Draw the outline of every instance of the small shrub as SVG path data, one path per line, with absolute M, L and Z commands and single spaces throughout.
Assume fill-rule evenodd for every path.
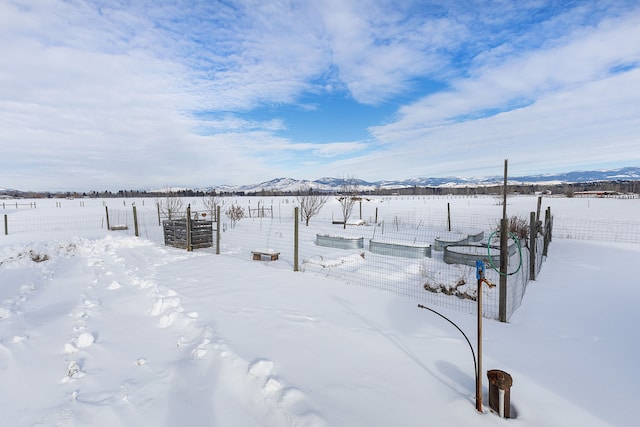
M 232 226 L 232 228 L 236 226 L 234 225 L 243 218 L 245 217 L 245 212 L 243 208 L 237 205 L 232 205 L 226 210 L 225 215 L 230 218 Z
M 520 217 L 514 215 L 508 218 L 508 231 L 510 236 L 514 236 L 522 242 L 522 247 L 528 247 L 529 231 L 529 224 L 526 218 Z M 498 222 L 497 226 L 497 230 L 500 231 L 500 223 Z
M 515 216 L 509 217 L 509 231 L 519 239 L 524 240 L 528 239 L 529 235 L 529 225 L 528 221 L 524 218 Z

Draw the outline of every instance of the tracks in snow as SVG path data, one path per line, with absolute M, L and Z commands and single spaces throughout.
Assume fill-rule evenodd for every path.
M 76 301 L 59 305 L 66 308 L 66 321 L 59 318 L 60 330 L 55 339 L 60 343 L 57 359 L 65 364 L 59 367 L 58 384 L 67 403 L 59 406 L 57 416 L 43 418 L 43 422 L 64 425 L 87 422 L 98 407 L 101 425 L 137 422 L 140 426 L 149 420 L 149 412 L 159 421 L 181 421 L 201 419 L 199 424 L 222 425 L 233 421 L 228 408 L 237 407 L 237 413 L 261 426 L 325 426 L 324 420 L 312 409 L 304 392 L 290 385 L 279 376 L 274 362 L 266 359 L 247 360 L 235 352 L 217 332 L 214 325 L 201 322 L 197 312 L 188 310 L 178 292 L 160 283 L 156 277 L 157 267 L 199 255 L 161 247 L 149 242 L 131 237 L 106 238 L 97 241 L 77 239 L 68 242 L 39 244 L 32 248 L 21 247 L 5 248 L 0 254 L 0 269 L 18 267 L 32 269 L 40 279 L 16 284 L 7 295 L 0 295 L 0 322 L 21 313 L 32 295 L 42 291 L 52 282 L 50 292 L 63 291 Z M 2 343 L 10 355 L 12 345 L 28 339 L 31 332 L 26 331 Z M 56 264 L 62 258 L 77 268 L 66 276 L 58 274 Z M 187 394 L 190 404 L 181 404 L 180 399 Z M 170 283 L 169 278 L 163 278 L 162 283 Z M 12 251 L 22 255 L 8 256 Z

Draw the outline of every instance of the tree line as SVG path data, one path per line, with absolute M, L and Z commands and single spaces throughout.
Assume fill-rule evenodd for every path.
M 513 184 L 507 186 L 509 194 L 535 194 L 544 192 L 552 194 L 563 194 L 569 196 L 577 192 L 588 191 L 605 191 L 640 194 L 640 181 L 620 180 L 616 181 L 605 181 L 578 183 L 546 184 Z M 398 188 L 351 189 L 349 193 L 355 193 L 359 195 L 405 195 L 492 195 L 503 194 L 502 185 L 497 185 L 453 187 L 440 187 L 418 186 Z M 0 194 L 15 198 L 143 198 L 148 197 L 153 198 L 166 197 L 166 190 L 150 191 L 144 190 L 122 189 L 117 191 L 63 192 L 43 192 L 8 190 L 0 192 Z M 314 189 L 306 188 L 302 190 L 288 191 L 263 189 L 257 192 L 234 191 L 196 190 L 190 189 L 170 190 L 171 196 L 182 197 L 204 197 L 213 195 L 222 197 L 229 196 L 297 196 L 301 194 L 340 194 L 342 189 L 338 188 L 334 191 L 319 191 Z

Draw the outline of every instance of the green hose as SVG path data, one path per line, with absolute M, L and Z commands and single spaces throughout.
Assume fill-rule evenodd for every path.
M 518 267 L 514 272 L 510 273 L 504 273 L 499 270 L 495 266 L 492 261 L 491 254 L 491 247 L 490 243 L 492 238 L 498 231 L 493 231 L 490 235 L 487 242 L 488 256 L 488 260 L 490 265 L 492 269 L 500 274 L 500 275 L 509 276 L 513 275 L 519 272 L 522 266 L 523 262 L 521 245 L 519 240 L 514 233 L 508 232 L 509 236 L 515 241 L 518 249 L 519 259 L 519 263 Z

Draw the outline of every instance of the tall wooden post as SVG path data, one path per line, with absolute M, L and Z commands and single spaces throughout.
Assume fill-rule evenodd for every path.
M 4 216 L 4 231 L 5 235 L 8 235 L 8 216 L 6 213 Z
M 482 261 L 477 261 L 476 265 L 477 267 L 477 350 L 478 354 L 476 374 L 476 408 L 478 412 L 483 412 L 482 405 L 482 329 L 482 315 L 483 311 L 482 307 L 482 285 L 484 277 L 484 265 Z
M 530 266 L 529 271 L 529 276 L 530 280 L 536 280 L 536 246 L 537 228 L 536 213 L 531 211 L 530 215 L 529 238 L 529 250 L 530 258 L 529 262 Z
M 507 182 L 508 162 L 505 158 L 504 167 L 503 203 L 503 215 L 500 227 L 500 268 L 499 291 L 499 322 L 507 322 L 507 278 L 508 256 L 508 234 L 509 230 L 506 210 L 507 204 Z
M 110 230 L 109 213 L 108 210 L 108 206 L 105 206 L 106 214 L 106 218 L 107 230 Z
M 508 178 L 507 180 L 508 174 L 508 159 L 505 159 L 504 164 L 504 169 L 503 190 L 503 214 L 502 218 L 505 219 L 507 218 L 507 186 Z
M 550 231 L 551 223 L 550 208 L 545 209 L 545 215 L 544 230 L 543 234 L 544 236 L 543 251 L 542 255 L 546 257 L 548 253 L 548 249 L 549 243 L 551 239 L 551 229 Z
M 220 240 L 221 226 L 220 209 L 221 209 L 220 205 L 217 205 L 216 208 L 216 254 L 219 255 L 220 253 Z
M 160 203 L 157 203 L 157 213 L 158 221 L 158 225 L 161 226 L 161 220 L 160 207 Z
M 450 207 L 450 203 L 447 203 L 447 213 L 448 229 L 449 233 L 451 230 L 451 218 Z
M 294 210 L 294 272 L 299 271 L 298 263 L 299 249 L 299 207 L 295 207 Z
M 136 206 L 134 204 L 133 206 L 133 218 L 134 222 L 135 236 L 137 237 L 139 236 L 139 232 L 138 223 Z
M 191 238 L 192 240 L 191 231 L 191 212 L 190 203 L 187 208 L 186 227 L 187 249 L 187 251 L 191 251 L 193 250 L 192 243 Z

